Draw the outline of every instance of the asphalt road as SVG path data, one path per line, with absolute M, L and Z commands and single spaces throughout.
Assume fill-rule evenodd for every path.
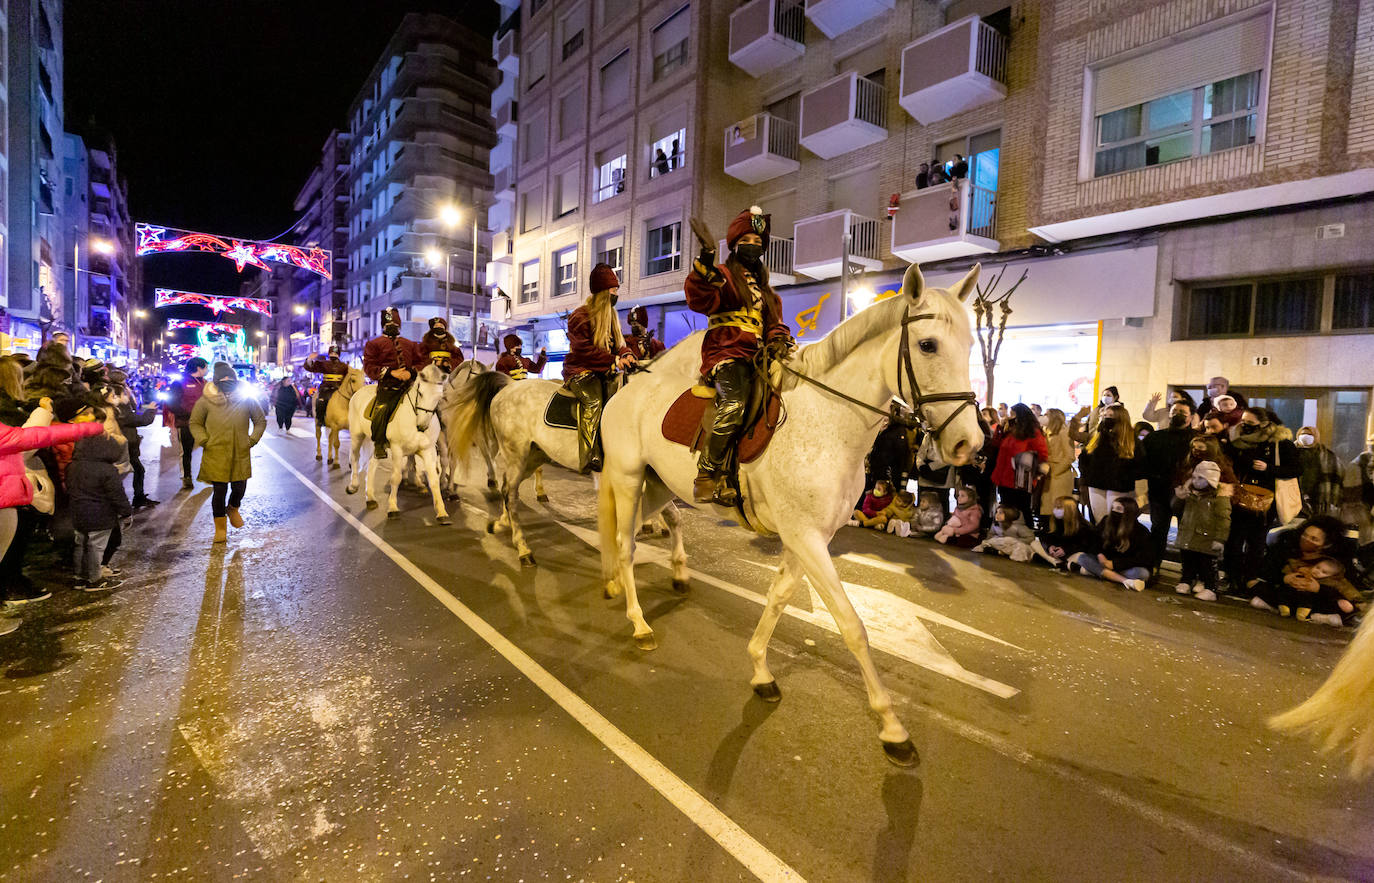
M 1296 702 L 1322 680 L 1350 633 L 1278 619 L 1240 605 L 1118 590 L 1098 582 L 859 529 L 844 529 L 831 546 L 851 598 L 867 623 L 878 666 L 921 755 L 916 768 L 898 769 L 883 757 L 855 663 L 817 599 L 801 591 L 776 631 L 770 661 L 784 698 L 774 706 L 752 697 L 746 649 L 779 546 L 697 512 L 683 511 L 694 588 L 684 597 L 671 592 L 663 540 L 644 543 L 637 581 L 660 649 L 636 651 L 621 601 L 602 600 L 595 543 L 594 494 L 587 480 L 549 470 L 550 505 L 536 504 L 527 485 L 525 525 L 540 566 L 522 569 L 505 535 L 489 536 L 482 488 L 470 484 L 450 526 L 436 526 L 427 495 L 402 491 L 402 517 L 390 520 L 343 492 L 344 477 L 316 463 L 308 420 L 288 439 L 271 432 L 257 453 L 244 514 L 250 525 L 212 551 L 208 487 L 180 492 L 176 459 L 165 447 L 153 494 L 164 501 L 131 531 L 118 561 L 129 582 L 102 596 L 63 591 L 27 612 L 23 629 L 0 640 L 0 879 L 27 881 L 192 879 L 717 881 L 742 879 L 877 880 L 1199 880 L 1374 879 L 1374 794 L 1302 743 L 1267 732 L 1263 718 Z

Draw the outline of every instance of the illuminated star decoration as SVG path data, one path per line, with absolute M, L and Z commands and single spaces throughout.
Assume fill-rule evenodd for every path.
M 226 237 L 142 223 L 137 223 L 136 228 L 137 243 L 135 255 L 144 256 L 152 254 L 196 251 L 222 255 L 234 261 L 240 273 L 247 264 L 267 270 L 266 261 L 291 265 L 317 274 L 326 279 L 332 279 L 332 257 L 329 250 L 318 248 L 304 249 L 296 246 Z
M 168 330 L 174 330 L 190 328 L 195 329 L 205 329 L 213 333 L 233 335 L 243 330 L 243 326 L 236 324 L 206 322 L 197 320 L 177 319 L 168 319 L 167 326 Z
M 268 316 L 272 315 L 271 301 L 266 299 L 220 296 L 172 289 L 158 288 L 155 291 L 155 308 L 161 308 L 167 306 L 199 306 L 212 310 L 216 315 L 237 310 L 246 310 Z

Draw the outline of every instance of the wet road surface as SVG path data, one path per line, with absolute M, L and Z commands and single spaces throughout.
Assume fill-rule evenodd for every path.
M 685 598 L 671 591 L 663 539 L 644 543 L 636 578 L 660 649 L 636 651 L 622 602 L 601 599 L 592 489 L 587 480 L 549 469 L 550 504 L 528 506 L 524 523 L 540 566 L 522 569 L 505 535 L 486 535 L 487 501 L 470 482 L 448 528 L 436 525 L 427 495 L 401 491 L 402 517 L 390 520 L 342 491 L 346 476 L 317 464 L 308 421 L 289 439 L 270 432 L 255 454 L 243 529 L 212 551 L 208 487 L 180 492 L 177 459 L 166 447 L 151 493 L 165 502 L 139 519 L 117 561 L 128 581 L 111 594 L 62 592 L 26 611 L 24 628 L 0 641 L 0 880 L 738 880 L 1102 880 L 1374 879 L 1374 795 L 1301 743 L 1269 734 L 1262 721 L 1313 689 L 1350 634 L 1160 592 L 1131 593 L 1034 567 L 846 528 L 832 545 L 845 586 L 867 624 L 880 671 L 921 754 L 913 770 L 885 761 L 856 666 L 817 598 L 799 591 L 775 635 L 769 660 L 785 698 L 775 706 L 752 697 L 746 651 L 779 546 L 690 510 L 683 513 L 694 588 Z

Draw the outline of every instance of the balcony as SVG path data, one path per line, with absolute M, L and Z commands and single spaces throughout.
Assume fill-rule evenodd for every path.
M 508 77 L 517 77 L 519 70 L 519 30 L 513 29 L 503 34 L 499 34 L 493 37 L 494 50 L 493 52 L 498 68 L 504 72 Z
M 503 230 L 492 234 L 492 262 L 510 264 L 513 260 L 513 238 L 511 232 Z
M 757 114 L 725 129 L 724 138 L 724 173 L 748 184 L 757 184 L 800 169 L 797 124 L 766 113 Z
M 774 286 L 795 284 L 797 280 L 796 272 L 794 268 L 794 241 L 788 238 L 770 235 L 768 244 L 763 260 L 768 269 L 770 284 Z M 729 253 L 728 244 L 722 239 L 717 242 L 718 248 L 717 253 L 722 259 Z
M 1000 249 L 999 242 L 992 238 L 996 230 L 996 192 L 973 186 L 966 178 L 956 182 L 945 183 L 903 194 L 900 209 L 892 222 L 891 249 L 893 255 L 911 263 L 921 263 L 979 254 L 993 253 Z
M 512 99 L 507 101 L 496 109 L 494 116 L 496 130 L 498 135 L 504 137 L 515 137 L 518 129 L 518 102 Z
M 1005 98 L 1006 37 L 975 16 L 968 16 L 914 41 L 903 49 L 899 103 L 919 123 L 927 125 L 973 108 Z
M 886 127 L 886 92 L 883 87 L 851 71 L 834 78 L 803 94 L 801 98 L 800 144 L 822 158 L 830 158 L 886 140 L 888 134 Z
M 806 15 L 818 29 L 831 39 L 864 23 L 893 8 L 895 0 L 807 0 Z
M 839 276 L 842 270 L 846 231 L 850 233 L 849 258 L 850 266 L 859 266 L 871 270 L 880 270 L 883 264 L 879 258 L 878 236 L 879 226 L 876 220 L 859 215 L 847 209 L 801 219 L 796 222 L 794 244 L 794 268 L 796 274 L 816 279 L 827 279 Z
M 494 199 L 514 203 L 515 198 L 514 177 L 514 166 L 510 165 L 494 173 Z
M 729 36 L 729 60 L 755 78 L 803 56 L 804 52 L 804 18 L 803 0 L 752 0 L 731 14 Z

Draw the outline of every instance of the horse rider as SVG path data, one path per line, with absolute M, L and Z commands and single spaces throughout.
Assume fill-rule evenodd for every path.
M 600 262 L 591 270 L 589 282 L 591 296 L 569 316 L 567 327 L 569 350 L 563 366 L 564 385 L 578 400 L 579 469 L 584 474 L 601 471 L 600 416 L 610 390 L 609 385 L 617 369 L 635 364 L 637 359 L 625 342 L 614 306 L 618 299 L 619 281 L 613 269 Z
M 727 229 L 726 240 L 730 253 L 723 266 L 716 266 L 714 244 L 705 240 L 685 284 L 686 302 L 691 309 L 708 316 L 708 329 L 703 340 L 701 374 L 716 386 L 714 424 L 699 460 L 699 471 L 694 483 L 694 501 L 736 506 L 739 496 L 728 480 L 726 465 L 730 449 L 742 427 L 755 373 L 755 356 L 762 347 L 772 359 L 786 359 L 797 346 L 783 318 L 780 298 L 770 285 L 768 271 L 761 259 L 769 240 L 769 217 L 756 205 L 736 216 Z
M 442 317 L 434 317 L 429 320 L 429 329 L 420 341 L 420 349 L 430 362 L 446 374 L 451 373 L 452 369 L 464 361 L 463 353 L 448 330 L 447 320 Z
M 415 373 L 428 363 L 428 359 L 416 342 L 400 336 L 401 315 L 398 309 L 391 307 L 383 310 L 381 314 L 383 334 L 368 341 L 363 350 L 363 369 L 366 376 L 378 383 L 372 418 L 372 437 L 376 458 L 385 459 L 389 454 L 386 439 L 386 429 L 392 413 L 411 383 Z
M 522 356 L 523 342 L 519 336 L 509 332 L 503 338 L 504 352 L 498 359 L 495 365 L 496 370 L 506 374 L 515 380 L 524 380 L 531 373 L 537 375 L 542 372 L 547 362 L 547 353 L 545 347 L 539 350 L 539 357 L 536 362 Z
M 324 426 L 328 401 L 341 385 L 349 369 L 348 365 L 340 359 L 340 349 L 338 345 L 331 345 L 327 351 L 327 358 L 321 360 L 318 352 L 312 353 L 303 365 L 304 371 L 321 375 L 316 394 L 314 411 L 317 429 Z
M 653 336 L 652 332 L 648 327 L 648 315 L 646 307 L 638 305 L 631 309 L 628 315 L 628 319 L 631 329 L 631 334 L 625 336 L 626 342 L 639 360 L 644 361 L 654 358 L 666 349 L 665 345 Z

